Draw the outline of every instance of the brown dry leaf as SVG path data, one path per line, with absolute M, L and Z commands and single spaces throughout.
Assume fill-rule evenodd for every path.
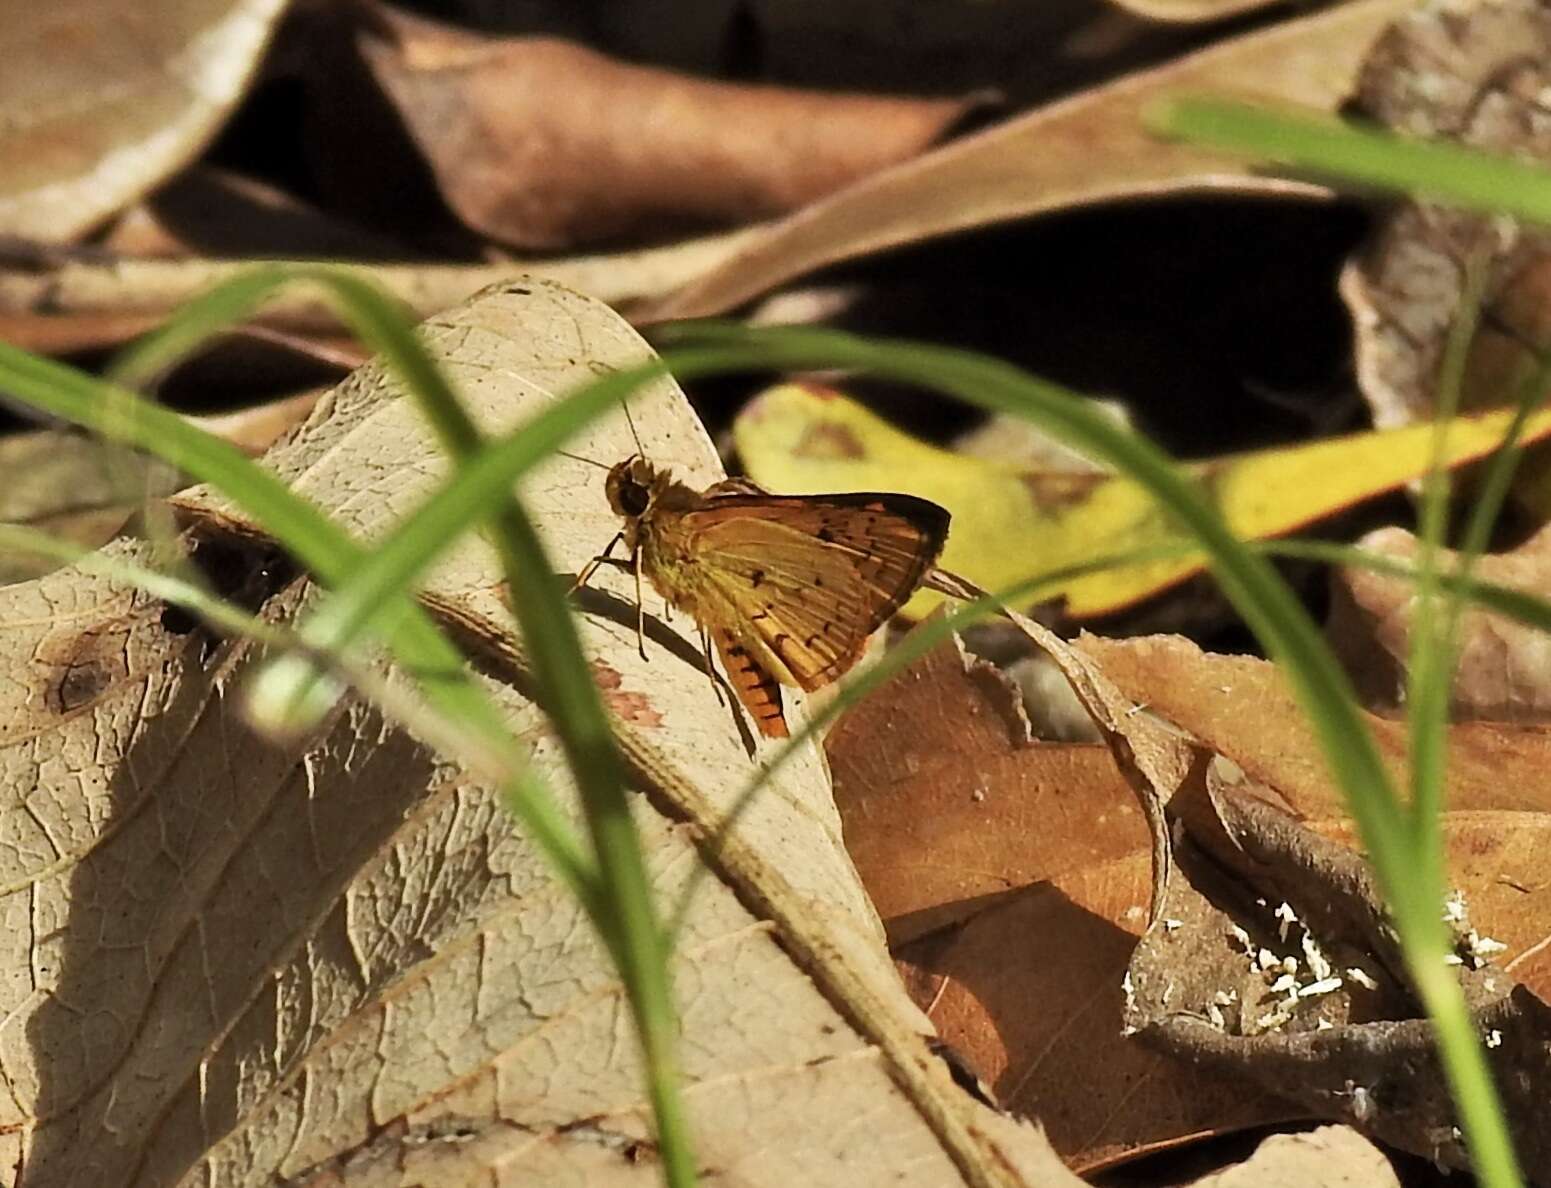
M 0 339 L 34 351 L 57 352 L 114 345 L 147 331 L 178 306 L 211 287 L 251 269 L 255 262 L 204 259 L 131 259 L 74 257 L 56 261 L 48 268 L 0 268 Z M 729 256 L 749 232 L 736 232 L 684 241 L 661 247 L 604 255 L 471 265 L 419 264 L 371 264 L 342 266 L 395 296 L 421 318 L 461 302 L 484 287 L 529 275 L 551 280 L 588 293 L 626 312 L 685 283 Z M 256 314 L 255 324 L 298 334 L 338 334 L 342 325 L 334 309 L 305 286 L 282 293 Z
M 1330 780 L 1311 728 L 1275 665 L 1257 658 L 1206 653 L 1182 637 L 1159 636 L 1120 641 L 1084 634 L 1077 644 L 1126 695 L 1239 765 L 1251 781 L 1276 789 L 1285 806 L 1307 821 L 1344 817 L 1344 799 Z M 1454 725 L 1450 732 L 1449 807 L 1456 812 L 1522 813 L 1526 822 L 1551 809 L 1551 790 L 1541 776 L 1551 761 L 1551 733 L 1537 727 L 1478 722 Z M 1367 714 L 1367 721 L 1393 777 L 1403 781 L 1406 748 L 1404 723 Z
M 70 568 L 0 592 L 6 679 L 0 686 L 0 808 L 12 929 L 0 993 L 11 1026 L 0 1106 L 0 1167 L 26 1162 L 29 1185 L 306 1181 L 353 1185 L 385 1182 L 655 1183 L 660 1175 L 622 988 L 576 905 L 485 787 L 352 698 L 311 737 L 289 747 L 256 738 L 238 712 L 238 694 L 260 657 L 244 643 L 218 644 L 137 592 Z M 845 855 L 821 757 L 814 748 L 776 776 L 716 858 L 675 949 L 687 1098 L 701 1164 L 751 1184 L 1074 1185 L 1037 1132 L 980 1106 L 954 1083 L 888 961 L 879 925 Z M 632 799 L 657 893 L 670 901 L 700 862 L 695 840 L 707 836 L 756 765 L 677 626 L 654 623 L 650 663 L 636 655 L 628 586 L 610 573 L 580 626 L 614 707 L 638 793 Z M 643 342 L 603 305 L 536 281 L 495 290 L 424 327 L 426 341 L 486 427 L 512 427 L 581 379 L 649 357 Z M 416 410 L 373 364 L 340 385 L 265 463 L 364 538 L 378 537 L 431 490 L 446 465 Z M 425 599 L 477 657 L 485 685 L 557 788 L 569 788 L 543 715 L 529 701 L 523 646 L 508 630 L 501 575 L 485 543 L 470 536 L 426 576 Z M 287 623 L 317 594 L 242 532 L 253 528 L 206 490 L 178 497 L 222 582 Z M 595 468 L 556 457 L 524 487 L 559 566 L 573 571 L 616 530 Z M 647 450 L 694 483 L 720 477 L 715 452 L 679 391 L 664 380 L 632 401 Z M 619 416 L 572 445 L 607 461 L 636 448 Z
M 1014 696 L 995 672 L 950 644 L 937 649 L 842 718 L 826 743 L 848 849 L 884 921 L 907 981 L 943 1038 L 989 1084 L 1003 1107 L 1040 1119 L 1052 1143 L 1075 1170 L 1086 1171 L 1201 1134 L 1286 1118 L 1296 1112 L 1231 1076 L 1203 1085 L 1192 1069 L 1122 1036 L 1125 968 L 1148 916 L 1150 848 L 1146 822 L 1107 748 L 1093 745 L 1031 744 Z M 1071 1069 L 1101 1067 L 1104 1075 L 1073 1081 Z
M 1263 1140 L 1249 1160 L 1193 1181 L 1190 1188 L 1400 1188 L 1400 1181 L 1390 1160 L 1375 1145 L 1348 1126 L 1323 1126 L 1309 1132 L 1273 1135 Z
M 1474 260 L 1486 267 L 1485 318 L 1473 344 L 1462 396 L 1467 405 L 1499 404 L 1517 397 L 1517 385 L 1537 365 L 1524 345 L 1551 343 L 1551 303 L 1547 299 L 1551 243 L 1546 234 L 1504 216 L 1484 216 L 1421 204 L 1400 205 L 1342 277 L 1341 291 L 1354 319 L 1359 383 L 1380 428 L 1431 419 L 1443 343 L 1456 316 L 1467 268 Z M 1507 0 L 1503 3 L 1427 5 L 1414 8 L 1377 42 L 1362 72 L 1358 101 L 1367 115 L 1406 134 L 1442 137 L 1487 150 L 1551 162 L 1551 129 L 1542 106 L 1551 58 L 1551 14 L 1534 0 Z M 1531 487 L 1545 487 L 1532 468 L 1527 468 Z M 1530 496 L 1536 506 L 1545 507 L 1545 496 Z
M 0 233 L 56 242 L 75 238 L 154 187 L 194 157 L 241 97 L 285 5 L 285 0 L 192 0 L 188 3 L 129 6 L 88 0 L 72 4 L 11 4 L 0 27 L 0 183 Z
M 379 28 L 361 32 L 360 43 L 367 62 L 433 170 L 444 198 L 467 225 L 500 241 L 531 249 L 557 249 L 692 222 L 740 223 L 785 214 L 890 164 L 909 158 L 933 142 L 978 101 L 838 95 L 708 81 L 618 61 L 581 46 L 549 38 L 484 38 L 383 7 Z
M 1390 20 L 1411 6 L 1404 0 L 1362 0 L 1234 39 L 1169 64 L 1062 101 L 890 169 L 812 205 L 767 228 L 730 260 L 648 310 L 646 316 L 663 319 L 717 314 L 820 266 L 924 239 L 1079 205 L 1172 192 L 1221 190 L 1323 196 L 1321 187 L 1256 176 L 1244 161 L 1149 137 L 1140 125 L 1143 108 L 1166 93 L 1198 89 L 1233 92 L 1333 109 L 1348 97 L 1366 48 Z
M 1551 717 L 1551 652 L 1545 632 L 1504 616 L 1466 606 L 1460 625 L 1459 658 L 1451 689 L 1450 719 L 1546 724 Z M 1401 704 L 1408 661 L 1415 585 L 1409 580 L 1357 567 L 1345 567 L 1338 572 L 1329 634 L 1368 707 L 1393 713 Z M 1545 528 L 1511 552 L 1480 557 L 1472 570 L 1476 577 L 1544 598 L 1551 597 L 1551 528 Z M 1392 526 L 1367 534 L 1359 546 L 1383 556 L 1414 562 L 1420 549 L 1418 539 L 1407 530 Z M 1446 568 L 1458 555 L 1442 549 L 1438 563 Z

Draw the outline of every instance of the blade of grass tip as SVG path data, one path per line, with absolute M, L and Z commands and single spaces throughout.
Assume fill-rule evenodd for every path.
M 956 608 L 952 613 L 924 622 L 891 647 L 883 657 L 840 682 L 831 698 L 805 718 L 803 726 L 759 769 L 734 798 L 711 837 L 701 846 L 707 860 L 694 868 L 670 916 L 669 935 L 679 936 L 695 895 L 710 871 L 710 865 L 755 797 L 788 762 L 841 715 L 963 628 L 999 613 L 1005 605 L 1030 602 L 1041 589 L 1087 575 L 1111 569 L 1194 554 L 1200 550 L 1182 543 L 1135 550 L 1061 568 L 1020 582 Z
M 1516 215 L 1541 224 L 1551 224 L 1551 172 L 1523 161 L 1446 143 L 1415 140 L 1345 122 L 1321 112 L 1287 106 L 1277 108 L 1200 96 L 1173 96 L 1150 105 L 1143 113 L 1143 123 L 1154 133 L 1310 171 L 1323 178 L 1391 190 L 1486 213 Z
M 299 561 L 325 584 L 337 584 L 365 553 L 351 537 L 230 444 L 212 436 L 169 411 L 71 368 L 0 343 L 0 389 L 50 414 L 100 433 L 108 421 L 122 429 L 126 443 L 149 451 L 197 479 L 211 483 L 269 531 Z M 540 782 L 527 774 L 506 790 L 505 801 L 557 867 L 568 886 L 585 899 L 593 896 L 591 863 Z M 408 672 L 462 671 L 463 659 L 418 606 L 405 599 L 409 606 L 391 646 Z M 494 742 L 510 735 L 500 713 L 471 680 L 429 681 L 425 690 L 440 710 Z

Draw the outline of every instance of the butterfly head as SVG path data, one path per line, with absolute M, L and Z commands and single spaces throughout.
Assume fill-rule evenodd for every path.
M 611 467 L 606 482 L 606 495 L 611 506 L 617 514 L 628 519 L 636 519 L 646 512 L 653 499 L 660 477 L 655 468 L 640 455 L 635 455 Z

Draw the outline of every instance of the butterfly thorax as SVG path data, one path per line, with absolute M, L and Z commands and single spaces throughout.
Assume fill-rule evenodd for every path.
M 706 497 L 637 455 L 613 466 L 606 482 L 606 493 L 612 509 L 624 519 L 624 545 L 653 585 L 669 602 L 693 614 L 696 608 L 692 559 L 680 518 L 683 513 L 704 505 Z

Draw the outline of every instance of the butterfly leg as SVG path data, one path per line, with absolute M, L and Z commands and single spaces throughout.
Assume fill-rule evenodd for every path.
M 699 629 L 702 646 L 704 654 L 706 671 L 719 705 L 725 704 L 721 686 L 722 682 L 719 678 L 714 664 L 711 639 L 709 629 L 702 625 Z
M 586 564 L 573 583 L 567 595 L 572 594 L 586 585 L 599 566 L 606 563 L 623 566 L 627 564 L 611 556 L 613 549 L 625 538 L 622 531 L 617 533 L 602 553 L 595 556 Z
M 638 548 L 637 555 L 632 555 L 632 565 L 635 577 L 637 612 L 637 633 L 638 651 L 643 661 L 649 660 L 644 644 L 644 603 L 641 567 L 639 563 Z

